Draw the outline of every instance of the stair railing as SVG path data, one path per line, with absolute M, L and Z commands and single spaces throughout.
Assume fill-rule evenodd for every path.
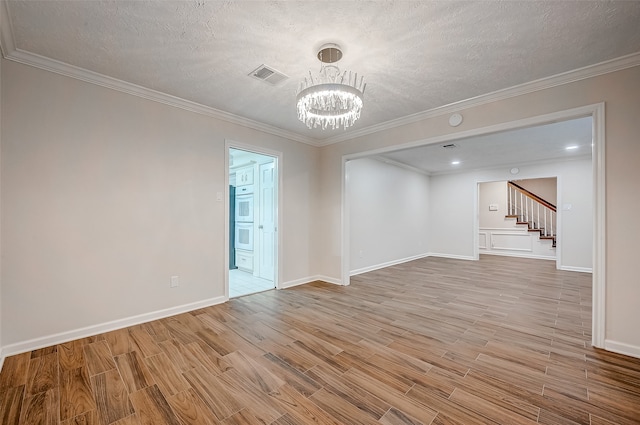
M 509 215 L 516 217 L 518 222 L 528 224 L 530 230 L 539 230 L 542 236 L 555 236 L 556 232 L 556 215 L 557 211 L 556 206 L 511 181 L 507 181 L 508 197 L 508 209 Z

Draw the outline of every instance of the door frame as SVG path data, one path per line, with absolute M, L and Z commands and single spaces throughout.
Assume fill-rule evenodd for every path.
M 349 246 L 350 242 L 349 201 L 347 194 L 347 182 L 348 178 L 346 163 L 351 160 L 408 148 L 440 143 L 450 143 L 459 139 L 540 125 L 589 116 L 592 116 L 592 168 L 593 202 L 594 206 L 593 217 L 592 310 L 592 346 L 605 349 L 606 311 L 606 197 L 605 172 L 605 103 L 601 102 L 583 106 L 473 129 L 386 147 L 342 156 L 341 195 L 342 200 L 341 217 L 341 285 L 350 285 L 350 263 Z M 473 245 L 478 246 L 477 223 L 474 230 Z M 469 247 L 473 256 L 475 247 Z M 474 210 L 477 210 L 477 202 L 474 202 Z M 477 211 L 472 212 L 477 216 Z
M 282 174 L 283 156 L 282 152 L 273 150 L 258 146 L 229 139 L 225 139 L 224 172 L 225 172 L 224 205 L 224 262 L 225 266 L 223 275 L 224 287 L 224 298 L 229 301 L 229 272 L 228 267 L 230 254 L 228 249 L 231 235 L 229 229 L 230 209 L 229 174 L 230 164 L 229 149 L 237 149 L 252 152 L 257 154 L 269 156 L 274 158 L 274 166 L 277 176 L 277 182 L 275 189 L 275 194 L 277 201 L 275 204 L 276 228 L 276 245 L 274 255 L 275 260 L 274 269 L 274 284 L 276 289 L 281 289 L 282 275 L 282 269 L 281 265 L 282 259 L 281 251 L 282 247 L 282 228 L 283 220 L 282 216 L 283 206 L 282 194 L 283 183 Z
M 507 182 L 511 179 L 477 179 L 474 191 L 474 197 L 475 201 L 474 208 L 474 249 L 473 260 L 480 260 L 479 236 L 480 234 L 480 210 L 481 206 L 480 201 L 480 185 L 484 183 L 501 182 Z M 544 261 L 553 261 L 557 270 L 562 270 L 560 242 L 562 229 L 562 213 L 559 207 L 556 212 L 556 241 L 557 247 L 554 260 L 540 258 Z M 557 197 L 556 202 L 557 206 L 562 205 L 561 181 L 562 177 L 561 175 L 531 174 L 533 175 L 518 176 L 512 180 L 525 179 L 547 179 L 551 178 L 556 179 L 556 189 Z M 521 258 L 532 258 L 525 256 Z M 521 164 L 513 164 L 517 166 Z

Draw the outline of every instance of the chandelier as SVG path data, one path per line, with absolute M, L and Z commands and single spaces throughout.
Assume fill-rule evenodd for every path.
M 353 125 L 360 115 L 363 104 L 363 96 L 366 85 L 362 76 L 358 79 L 358 74 L 345 71 L 342 73 L 335 63 L 342 58 L 342 52 L 337 44 L 326 44 L 321 47 L 317 55 L 322 64 L 319 74 L 314 77 L 310 70 L 308 79 L 306 78 L 300 84 L 297 96 L 297 111 L 299 120 L 306 124 L 309 129 L 321 127 L 323 130 L 329 128 L 333 129 L 342 127 L 345 129 Z

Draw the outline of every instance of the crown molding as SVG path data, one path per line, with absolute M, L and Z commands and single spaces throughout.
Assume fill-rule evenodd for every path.
M 435 117 L 461 111 L 465 109 L 534 92 L 620 70 L 640 65 L 640 53 L 635 53 L 563 73 L 463 100 L 367 127 L 325 139 L 319 139 L 306 136 L 200 104 L 91 71 L 19 49 L 15 45 L 7 0 L 0 0 L 0 48 L 4 57 L 10 60 L 133 95 L 242 126 L 316 147 L 326 146 Z
M 0 45 L 3 55 L 6 59 L 66 76 L 164 104 L 211 117 L 242 126 L 313 146 L 318 146 L 318 141 L 312 138 L 220 110 L 131 83 L 78 67 L 59 61 L 19 49 L 15 45 L 7 0 L 1 0 L 0 5 Z
M 551 76 L 463 100 L 393 120 L 367 127 L 362 129 L 326 139 L 318 142 L 320 147 L 342 142 L 367 135 L 428 119 L 461 111 L 465 109 L 515 97 L 534 92 L 590 78 L 640 65 L 640 53 L 635 53 Z
M 285 130 L 256 121 L 184 99 L 110 77 L 91 71 L 18 49 L 4 55 L 6 59 L 21 63 L 111 89 L 160 103 L 207 116 L 277 136 L 314 146 L 318 146 L 316 140 Z
M 13 39 L 13 33 L 12 26 L 11 22 L 9 18 L 8 3 L 6 0 L 0 0 L 0 50 L 3 54 L 4 58 L 11 52 L 15 50 L 15 45 Z

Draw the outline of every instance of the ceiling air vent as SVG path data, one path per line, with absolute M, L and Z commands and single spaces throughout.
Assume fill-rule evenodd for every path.
M 279 85 L 289 78 L 289 77 L 282 73 L 266 65 L 262 64 L 248 75 L 259 80 L 267 83 L 273 86 Z
M 452 143 L 450 144 L 442 145 L 443 148 L 448 149 L 454 149 L 458 147 L 458 146 Z

